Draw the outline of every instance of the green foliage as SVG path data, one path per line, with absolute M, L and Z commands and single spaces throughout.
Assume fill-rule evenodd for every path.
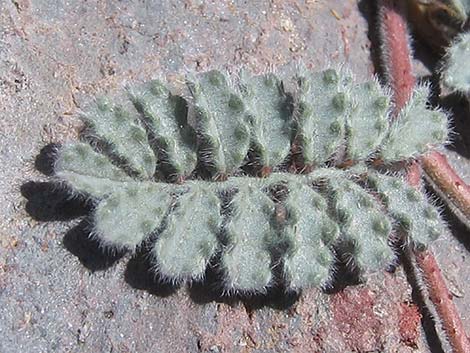
M 148 179 L 152 177 L 155 171 L 156 158 L 153 152 L 149 145 L 147 135 L 145 131 L 137 122 L 135 118 L 130 113 L 120 106 L 114 105 L 105 100 L 98 101 L 96 109 L 92 112 L 81 117 L 89 126 L 98 138 L 109 145 L 112 152 L 132 169 L 142 177 Z
M 434 240 L 445 231 L 445 226 L 440 217 L 439 209 L 429 202 L 423 193 L 407 185 L 405 181 L 398 177 L 388 176 L 376 173 L 371 173 L 369 177 L 369 181 L 375 191 L 377 191 L 383 203 L 387 208 L 390 215 L 400 226 L 401 230 L 405 231 L 409 240 L 415 247 L 420 248 Z
M 240 167 L 248 151 L 250 141 L 249 130 L 246 117 L 246 107 L 238 92 L 232 87 L 228 76 L 219 71 L 210 71 L 200 74 L 192 79 L 188 79 L 188 85 L 192 94 L 197 123 L 196 129 L 201 137 L 201 156 L 205 164 L 217 174 L 225 175 L 233 173 Z
M 140 245 L 146 236 L 153 232 L 162 221 L 171 203 L 171 195 L 152 183 L 131 183 L 118 189 L 100 201 L 95 210 L 94 218 L 95 224 L 95 234 L 103 241 L 104 245 L 109 245 L 121 248 L 128 248 L 133 249 Z
M 170 213 L 166 226 L 162 231 L 154 246 L 153 253 L 159 274 L 170 279 L 182 280 L 197 279 L 202 277 L 210 260 L 214 254 L 218 245 L 217 236 L 221 227 L 220 206 L 220 200 L 213 192 L 202 187 L 194 187 L 188 192 L 180 196 L 175 210 Z
M 363 273 L 381 269 L 397 255 L 387 242 L 393 232 L 404 230 L 409 243 L 421 248 L 445 229 L 438 211 L 421 193 L 405 185 L 400 178 L 377 173 L 369 159 L 379 155 L 387 164 L 417 156 L 447 140 L 447 122 L 443 112 L 426 108 L 427 87 L 418 87 L 410 102 L 400 113 L 398 120 L 389 126 L 386 118 L 391 105 L 388 94 L 377 82 L 355 83 L 350 73 L 345 70 L 329 69 L 319 73 L 304 71 L 296 75 L 294 92 L 289 92 L 281 79 L 273 74 L 254 76 L 244 72 L 236 85 L 225 72 L 211 71 L 186 79 L 192 97 L 187 100 L 175 95 L 159 81 L 154 81 L 129 91 L 136 110 L 131 113 L 107 103 L 99 103 L 94 112 L 86 115 L 90 134 L 104 143 L 98 144 L 75 143 L 66 145 L 59 152 L 55 167 L 57 180 L 66 183 L 73 192 L 89 196 L 97 203 L 94 212 L 94 234 L 106 246 L 133 250 L 150 241 L 150 252 L 158 275 L 173 281 L 201 280 L 212 261 L 222 273 L 226 289 L 247 292 L 263 291 L 278 281 L 280 273 L 288 287 L 295 290 L 310 286 L 322 286 L 330 280 L 338 259 L 355 266 Z M 304 175 L 282 171 L 284 163 L 299 156 L 301 166 L 318 166 Z M 326 166 L 333 156 L 338 164 L 346 161 L 358 163 L 354 168 L 342 169 Z M 256 177 L 257 172 L 245 167 L 252 164 L 265 168 L 264 178 Z M 278 196 L 274 190 L 285 190 Z
M 470 92 L 470 63 L 469 59 L 470 51 L 470 32 L 465 32 L 457 37 L 457 38 L 448 49 L 446 55 L 445 60 L 446 62 L 442 73 L 442 77 L 444 85 L 451 89 L 462 93 L 469 94 Z M 469 8 L 470 4 L 466 4 Z
M 461 17 L 467 19 L 470 14 L 470 0 L 450 0 L 449 2 L 449 6 L 455 8 L 453 9 L 457 10 Z
M 54 165 L 55 173 L 59 179 L 65 181 L 77 192 L 85 194 L 92 195 L 97 198 L 101 198 L 120 188 L 122 183 L 134 181 L 122 170 L 111 163 L 109 159 L 103 155 L 94 151 L 90 145 L 82 143 L 73 143 L 63 146 Z
M 160 162 L 165 172 L 170 175 L 183 176 L 189 176 L 195 168 L 197 163 L 195 130 L 187 123 L 187 108 L 185 100 L 181 97 L 173 95 L 160 81 L 154 80 L 140 87 L 130 90 L 131 99 L 135 107 L 141 114 L 153 140 L 157 144 L 156 148 L 160 153 Z
M 338 149 L 344 142 L 345 126 L 346 117 L 351 109 L 352 103 L 349 90 L 352 80 L 350 73 L 343 70 L 337 71 L 333 69 L 329 69 L 322 72 L 314 73 L 306 71 L 301 72 L 296 79 L 299 87 L 299 91 L 296 104 L 297 108 L 296 121 L 296 137 L 298 146 L 302 152 L 302 165 L 321 165 L 331 158 Z
M 284 91 L 283 85 L 281 80 L 273 74 L 269 74 L 252 77 L 243 70 L 241 77 L 241 91 L 247 107 L 248 120 L 250 124 L 252 149 L 253 149 L 257 164 L 271 169 L 280 165 L 287 157 L 290 151 L 291 131 L 290 127 L 291 121 L 291 108 L 288 103 L 288 97 Z
M 269 249 L 269 244 L 275 237 L 275 229 L 270 225 L 274 212 L 274 202 L 260 190 L 242 185 L 231 202 L 232 214 L 227 223 L 225 230 L 227 241 L 227 246 L 222 256 L 221 265 L 226 274 L 225 281 L 227 288 L 245 291 L 259 291 L 268 286 L 272 278 L 271 269 L 271 259 Z
M 388 93 L 382 88 L 376 80 L 360 84 L 355 86 L 351 93 L 353 102 L 351 111 L 346 120 L 346 128 L 347 142 L 346 146 L 348 158 L 352 160 L 365 160 L 369 158 L 371 154 L 377 150 L 383 139 L 388 129 L 388 113 L 390 106 L 390 98 Z
M 284 272 L 289 287 L 296 290 L 306 287 L 319 286 L 327 282 L 330 276 L 330 271 L 333 265 L 334 257 L 330 247 L 336 242 L 339 235 L 339 227 L 329 216 L 327 211 L 328 207 L 327 202 L 324 197 L 307 185 L 300 183 L 290 183 L 288 187 L 290 191 L 284 203 L 286 214 L 285 224 L 280 224 L 280 241 L 287 247 L 284 256 Z
M 470 0 L 457 0 L 457 2 L 461 5 L 462 11 L 463 12 L 468 16 L 470 13 Z
M 414 91 L 412 96 L 407 104 L 400 112 L 397 118 L 391 125 L 387 135 L 380 148 L 380 154 L 385 162 L 395 162 L 407 159 L 422 154 L 435 147 L 444 144 L 448 139 L 448 126 L 447 117 L 445 113 L 437 109 L 428 109 L 426 105 L 429 90 L 429 86 L 418 86 Z
M 352 181 L 347 179 L 331 179 L 329 184 L 330 196 L 334 209 L 334 213 L 336 220 L 340 227 L 341 233 L 340 245 L 344 250 L 346 261 L 358 266 L 363 269 L 377 270 L 384 267 L 393 260 L 394 255 L 392 249 L 388 246 L 387 241 L 390 235 L 392 228 L 391 223 L 376 200 L 363 189 Z

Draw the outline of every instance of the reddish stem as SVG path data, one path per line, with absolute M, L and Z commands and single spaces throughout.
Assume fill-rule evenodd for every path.
M 402 109 L 411 95 L 415 84 L 415 78 L 412 71 L 412 67 L 406 22 L 403 16 L 404 2 L 397 0 L 381 0 L 379 4 L 379 20 L 381 24 L 381 31 L 383 47 L 383 63 L 386 70 L 387 77 L 393 91 L 395 106 L 394 117 Z M 454 352 L 459 353 L 470 352 L 470 344 L 464 332 L 460 317 L 447 288 L 443 277 L 431 250 L 421 252 L 415 251 L 416 263 L 423 274 L 423 279 L 427 286 L 430 298 L 435 307 Z M 407 177 L 409 184 L 419 188 L 420 180 L 420 168 L 415 162 L 409 168 Z M 433 172 L 442 177 L 442 160 L 439 160 L 434 166 Z M 423 157 L 423 165 L 426 165 L 427 157 Z M 451 168 L 444 168 L 448 172 Z
M 269 176 L 272 172 L 272 167 L 267 166 L 263 166 L 259 172 L 259 176 L 262 178 L 265 178 Z
M 408 183 L 408 184 L 418 189 L 421 185 L 421 170 L 418 163 L 414 162 L 407 168 L 406 179 Z
M 429 250 L 415 253 L 416 263 L 423 272 L 425 282 L 427 286 L 430 299 L 434 304 L 439 317 L 446 320 L 443 326 L 447 334 L 451 346 L 454 352 L 462 353 L 466 353 L 470 352 L 470 342 L 467 337 L 463 326 L 454 304 L 453 305 L 452 296 L 445 284 L 445 281 L 439 268 L 435 258 Z
M 394 95 L 395 108 L 393 112 L 395 116 L 406 103 L 410 96 L 415 85 L 415 78 L 413 74 L 410 52 L 407 28 L 406 23 L 400 14 L 404 12 L 404 5 L 402 1 L 396 0 L 382 0 L 380 9 L 381 27 L 381 38 L 383 45 L 383 64 L 388 81 L 392 88 Z M 436 152 L 432 152 L 422 157 L 421 162 L 422 167 L 426 173 L 432 180 L 433 185 L 438 193 L 443 197 L 451 202 L 455 207 L 457 215 L 468 227 L 470 223 L 470 186 L 465 183 L 453 169 L 449 164 L 445 156 Z
M 448 201 L 451 205 L 455 206 L 455 212 L 460 219 L 468 226 L 470 225 L 470 186 L 463 181 L 455 172 L 448 162 L 445 156 L 437 151 L 433 151 L 426 155 L 421 160 L 421 164 L 428 178 L 442 198 Z
M 382 0 L 379 9 L 379 15 L 381 27 L 382 55 L 383 66 L 387 80 L 392 89 L 395 106 L 393 116 L 396 116 L 409 99 L 413 91 L 415 84 L 415 78 L 412 72 L 412 61 L 411 61 L 407 26 L 401 14 L 405 8 L 401 1 L 387 0 Z

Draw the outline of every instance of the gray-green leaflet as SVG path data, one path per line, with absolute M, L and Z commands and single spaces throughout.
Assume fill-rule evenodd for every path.
M 94 137 L 104 143 L 73 142 L 60 147 L 55 166 L 56 179 L 69 186 L 71 192 L 83 194 L 94 200 L 94 234 L 105 246 L 134 250 L 152 235 L 150 251 L 158 275 L 175 282 L 201 280 L 209 266 L 217 265 L 221 269 L 225 289 L 246 292 L 263 291 L 277 281 L 275 273 L 280 273 L 288 288 L 296 290 L 311 286 L 321 287 L 331 279 L 335 262 L 340 257 L 363 272 L 380 270 L 393 261 L 397 252 L 389 243 L 395 232 L 405 232 L 409 246 L 424 246 L 446 228 L 437 209 L 424 194 L 408 186 L 399 174 L 384 173 L 375 168 L 371 160 L 381 160 L 385 166 L 416 157 L 447 142 L 447 117 L 442 111 L 427 107 L 428 86 L 418 86 L 409 102 L 392 124 L 387 117 L 391 107 L 389 93 L 375 80 L 358 83 L 347 69 L 328 69 L 317 73 L 302 69 L 291 78 L 282 78 L 273 73 L 254 75 L 245 70 L 234 76 L 215 70 L 187 77 L 188 97 L 184 98 L 175 94 L 162 81 L 152 81 L 129 90 L 129 98 L 134 108 L 126 110 L 123 105 L 100 100 L 94 110 L 83 117 Z M 278 197 L 275 189 L 283 189 L 282 197 Z

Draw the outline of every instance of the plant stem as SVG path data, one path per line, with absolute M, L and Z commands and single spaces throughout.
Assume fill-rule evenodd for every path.
M 386 77 L 393 90 L 395 107 L 394 117 L 407 102 L 413 90 L 416 81 L 413 74 L 407 28 L 406 23 L 401 15 L 404 11 L 404 2 L 397 0 L 382 0 L 379 14 L 381 21 L 382 59 Z M 470 186 L 462 180 L 449 164 L 445 156 L 437 152 L 433 151 L 421 158 L 421 165 L 435 190 L 446 200 L 451 203 L 452 209 L 463 223 L 470 228 Z
M 382 43 L 382 64 L 385 71 L 386 78 L 392 89 L 393 93 L 393 100 L 395 104 L 395 109 L 392 116 L 395 116 L 408 101 L 413 91 L 415 84 L 415 78 L 412 72 L 412 64 L 411 60 L 407 26 L 401 15 L 403 11 L 404 6 L 401 1 L 387 0 L 382 0 L 379 9 L 379 15 L 381 26 L 380 38 Z
M 463 181 L 455 172 L 449 164 L 445 156 L 439 152 L 433 151 L 422 158 L 421 163 L 427 178 L 440 197 L 447 201 L 452 210 L 461 221 L 470 229 L 470 186 Z
M 464 328 L 452 299 L 452 295 L 446 286 L 445 281 L 439 268 L 435 258 L 430 250 L 426 250 L 421 252 L 415 252 L 415 259 L 418 266 L 423 273 L 424 281 L 427 287 L 430 300 L 433 302 L 437 312 L 442 321 L 444 329 L 447 335 L 450 344 L 454 352 L 459 353 L 466 353 L 470 352 L 470 342 L 467 337 Z
M 404 2 L 399 0 L 379 0 L 379 21 L 381 25 L 382 53 L 382 59 L 388 81 L 392 88 L 395 105 L 394 118 L 404 106 L 411 95 L 416 81 L 412 71 L 412 66 L 406 21 L 403 15 Z M 470 343 L 464 331 L 460 317 L 447 288 L 443 276 L 430 249 L 421 252 L 415 251 L 416 264 L 422 272 L 424 282 L 427 286 L 430 299 L 434 305 L 442 323 L 443 328 L 447 335 L 450 345 L 455 353 L 461 353 L 470 352 Z M 442 170 L 450 173 L 451 168 L 444 165 L 442 160 L 433 159 L 433 152 L 422 159 L 423 168 L 430 163 L 430 158 L 433 162 L 432 173 L 427 173 L 431 176 L 436 175 L 445 180 L 449 175 L 445 174 Z M 415 163 L 410 166 L 408 173 L 408 180 L 411 185 L 419 187 L 420 173 L 419 166 Z M 449 179 L 443 186 L 448 186 Z

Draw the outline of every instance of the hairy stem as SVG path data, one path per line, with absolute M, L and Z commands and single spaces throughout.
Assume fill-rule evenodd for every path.
M 413 90 L 416 81 L 412 72 L 412 68 L 407 28 L 406 24 L 401 15 L 404 7 L 401 1 L 393 0 L 381 0 L 380 15 L 382 21 L 381 38 L 383 45 L 383 52 L 382 59 L 387 79 L 394 92 L 395 114 L 401 109 L 408 100 Z M 462 180 L 449 164 L 445 156 L 437 152 L 431 152 L 421 158 L 421 165 L 433 187 L 444 199 L 450 203 L 452 209 L 463 223 L 470 228 L 470 186 Z
M 443 154 L 434 151 L 421 159 L 421 164 L 425 172 L 425 176 L 441 198 L 445 199 L 456 216 L 470 229 L 470 186 L 463 181 L 454 171 Z
M 385 71 L 386 78 L 392 89 L 395 107 L 393 116 L 396 116 L 409 99 L 415 86 L 416 81 L 412 71 L 412 64 L 411 60 L 407 26 L 401 14 L 403 11 L 404 5 L 402 1 L 390 0 L 381 0 L 379 10 L 379 23 L 381 23 L 382 59 L 382 64 Z
M 444 328 L 447 334 L 450 343 L 454 352 L 463 353 L 470 352 L 470 342 L 467 337 L 463 326 L 452 299 L 452 295 L 446 287 L 444 279 L 434 256 L 429 249 L 424 251 L 415 253 L 416 262 L 423 273 L 424 280 L 427 286 L 430 299 L 435 305 L 436 311 L 443 321 Z
M 382 57 L 387 78 L 392 88 L 395 105 L 394 116 L 404 106 L 411 95 L 416 81 L 412 71 L 412 67 L 406 22 L 403 15 L 404 2 L 399 0 L 380 0 L 379 5 L 379 23 L 381 23 L 381 33 L 383 49 Z M 422 272 L 424 282 L 427 286 L 430 298 L 435 307 L 454 352 L 459 353 L 470 352 L 470 344 L 464 331 L 460 317 L 447 288 L 443 277 L 434 256 L 430 250 L 422 252 L 415 251 L 416 263 Z M 449 190 L 445 189 L 454 184 L 455 179 L 461 180 L 445 161 L 445 157 L 439 159 L 434 157 L 437 152 L 433 152 L 422 158 L 422 165 L 430 177 L 439 176 L 434 182 L 448 195 L 452 195 L 454 200 L 461 200 L 462 196 L 456 196 L 456 186 Z M 419 187 L 419 167 L 415 164 L 410 167 L 408 177 L 410 184 Z M 431 171 L 426 170 L 432 164 Z

